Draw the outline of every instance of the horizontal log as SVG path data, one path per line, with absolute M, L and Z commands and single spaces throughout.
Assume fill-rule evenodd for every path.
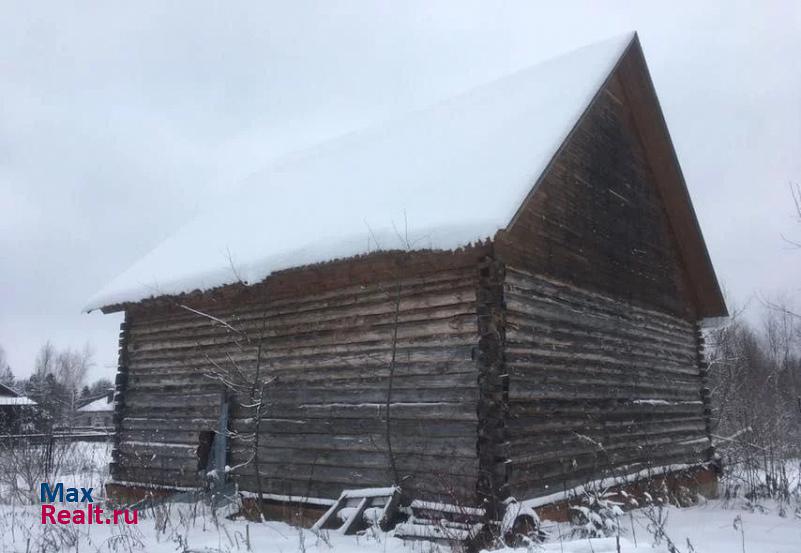
M 689 423 L 694 424 L 703 424 L 704 418 L 700 411 L 690 416 L 683 414 L 671 416 L 636 417 L 631 415 L 616 417 L 603 414 L 594 416 L 577 414 L 572 415 L 513 418 L 507 420 L 506 429 L 510 435 L 521 438 L 525 436 L 544 436 L 548 434 L 556 434 L 591 431 L 600 431 L 605 430 L 609 432 L 619 429 L 640 428 L 649 428 L 654 425 L 672 428 L 676 425 Z
M 577 370 L 569 371 L 556 371 L 538 370 L 536 371 L 516 371 L 513 375 L 510 386 L 510 395 L 512 386 L 523 390 L 535 388 L 544 389 L 549 387 L 569 389 L 578 391 L 586 387 L 594 387 L 598 390 L 612 388 L 625 391 L 627 399 L 634 400 L 644 399 L 637 395 L 637 390 L 643 390 L 649 393 L 665 390 L 670 397 L 681 397 L 688 400 L 699 398 L 700 379 L 668 378 L 652 375 L 646 378 L 634 373 L 615 375 L 611 375 L 599 372 Z
M 631 398 L 623 398 L 619 400 L 606 398 L 600 399 L 585 399 L 578 401 L 545 399 L 534 402 L 526 400 L 510 400 L 508 405 L 509 413 L 511 419 L 529 416 L 562 417 L 603 417 L 612 420 L 618 417 L 634 416 L 639 419 L 644 419 L 648 416 L 667 415 L 698 414 L 703 407 L 700 401 L 661 402 L 655 403 L 634 403 Z
M 318 435 L 296 435 L 261 433 L 261 443 L 265 444 L 264 449 L 276 448 L 295 449 L 365 452 L 371 452 L 384 451 L 386 442 L 384 434 L 359 434 L 330 436 Z M 459 457 L 475 455 L 476 438 L 456 437 L 444 437 L 429 441 L 423 441 L 419 437 L 393 436 L 393 451 L 399 454 L 452 455 Z
M 594 400 L 627 400 L 631 398 L 636 398 L 641 401 L 663 401 L 686 400 L 691 396 L 687 390 L 675 389 L 668 386 L 635 386 L 607 383 L 603 385 L 599 384 L 574 385 L 556 384 L 540 384 L 535 387 L 518 386 L 516 382 L 509 385 L 509 400 L 567 400 L 571 401 Z
M 386 468 L 390 463 L 385 447 L 380 451 L 357 451 L 322 449 L 318 450 L 283 448 L 268 446 L 260 448 L 258 460 L 262 463 L 282 464 L 290 460 L 295 464 L 331 466 L 347 466 L 367 468 Z M 468 474 L 477 470 L 477 460 L 474 454 L 460 457 L 450 454 L 445 457 L 439 455 L 395 453 L 396 464 L 406 471 L 440 470 L 452 462 L 462 468 L 454 472 Z M 247 462 L 252 458 L 253 452 L 252 444 L 241 444 L 237 442 L 232 446 L 230 466 Z
M 618 367 L 631 369 L 632 371 L 646 367 L 650 365 L 655 375 L 681 373 L 680 376 L 690 376 L 694 378 L 700 378 L 690 361 L 683 363 L 676 363 L 660 358 L 647 358 L 643 359 L 625 355 L 625 352 L 614 352 L 594 353 L 559 351 L 541 346 L 535 343 L 508 344 L 506 349 L 508 353 L 510 366 L 514 367 L 519 363 L 522 367 L 531 366 L 546 366 L 552 363 L 554 366 L 591 367 L 595 365 L 608 368 Z
M 168 468 L 158 469 L 142 468 L 132 465 L 119 465 L 112 470 L 112 475 L 115 481 L 133 482 L 148 485 L 166 487 L 201 487 L 205 482 L 205 478 L 194 471 L 184 471 Z
M 667 443 L 655 444 L 647 449 L 640 448 L 616 449 L 601 453 L 596 451 L 573 451 L 560 457 L 546 457 L 508 464 L 510 481 L 532 481 L 538 479 L 546 480 L 558 476 L 564 478 L 583 471 L 595 471 L 595 475 L 600 474 L 605 470 L 629 471 L 630 467 L 642 464 L 649 466 L 655 466 L 678 463 L 691 463 L 704 454 L 705 448 L 703 444 L 679 445 Z
M 286 434 L 303 436 L 311 434 L 332 435 L 344 435 L 356 433 L 378 434 L 386 432 L 386 420 L 382 418 L 340 419 L 307 419 L 263 418 L 258 425 L 262 432 L 273 434 Z M 420 420 L 390 419 L 392 435 L 417 436 L 427 440 L 447 436 L 462 436 L 476 438 L 476 425 L 474 421 L 460 421 L 442 420 L 438 421 Z M 230 427 L 232 431 L 254 433 L 256 426 L 256 420 L 231 419 Z
M 323 310 L 294 313 L 275 317 L 266 313 L 244 318 L 236 308 L 229 314 L 220 314 L 219 322 L 200 315 L 193 315 L 181 324 L 164 324 L 155 323 L 132 330 L 132 338 L 142 346 L 151 343 L 180 339 L 202 339 L 229 335 L 243 337 L 244 333 L 251 339 L 285 337 L 361 327 L 381 326 L 395 323 L 395 299 L 387 297 L 379 304 L 368 304 L 360 303 L 348 308 L 329 307 Z M 434 319 L 445 319 L 475 312 L 475 298 L 473 290 L 466 288 L 459 288 L 436 294 L 430 294 L 411 301 L 402 298 L 397 317 L 399 323 L 403 324 L 423 320 L 428 316 Z
M 344 379 L 368 377 L 385 377 L 389 375 L 389 362 L 382 359 L 368 358 L 355 363 L 347 363 L 341 359 L 338 364 L 333 365 L 310 362 L 305 366 L 297 367 L 288 367 L 271 365 L 262 367 L 262 373 L 266 379 L 276 378 L 281 380 L 292 379 L 298 382 L 328 382 Z M 219 386 L 219 382 L 211 377 L 221 373 L 210 368 L 206 370 L 195 367 L 168 365 L 158 369 L 144 369 L 137 367 L 131 374 L 131 379 L 139 385 L 157 386 L 177 383 L 190 383 L 194 385 Z M 444 375 L 472 373 L 477 375 L 475 361 L 465 357 L 465 351 L 459 351 L 458 358 L 451 357 L 441 361 L 435 360 L 408 362 L 403 359 L 396 359 L 394 370 L 395 376 Z M 255 361 L 246 364 L 243 368 L 251 379 L 255 377 Z M 223 375 L 228 367 L 224 367 Z
M 511 441 L 507 446 L 509 466 L 520 464 L 529 466 L 560 459 L 569 459 L 574 456 L 585 455 L 605 459 L 619 452 L 624 452 L 620 456 L 623 460 L 631 454 L 642 455 L 647 454 L 661 447 L 675 446 L 677 451 L 683 447 L 691 450 L 704 449 L 708 444 L 699 445 L 705 437 L 703 429 L 696 431 L 654 433 L 634 435 L 629 438 L 622 436 L 617 439 L 599 435 L 587 436 L 592 442 L 583 437 L 566 435 L 559 438 L 545 439 L 534 447 L 528 442 Z
M 593 306 L 596 311 L 603 312 L 612 306 L 612 312 L 615 312 L 614 307 L 620 304 L 619 300 L 611 297 L 574 286 L 564 282 L 559 282 L 512 267 L 507 266 L 505 276 L 505 286 L 510 290 L 529 295 L 537 294 L 542 297 L 566 301 L 566 298 L 575 297 L 579 298 L 584 302 Z M 626 303 L 626 309 L 631 320 L 640 321 L 644 324 L 654 325 L 658 328 L 663 327 L 670 328 L 678 326 L 689 330 L 693 329 L 694 323 L 668 314 L 664 312 L 646 308 Z
M 536 497 L 574 488 L 597 480 L 604 476 L 610 477 L 607 484 L 612 486 L 615 476 L 621 477 L 641 470 L 647 471 L 649 467 L 669 466 L 675 464 L 693 464 L 705 461 L 703 451 L 687 452 L 681 451 L 676 454 L 658 452 L 647 459 L 629 463 L 625 466 L 600 463 L 595 464 L 591 463 L 576 467 L 571 463 L 570 467 L 555 465 L 544 467 L 539 472 L 531 469 L 517 470 L 510 470 L 509 481 L 509 490 L 515 497 Z
M 391 466 L 385 458 L 383 464 L 366 464 L 354 456 L 353 465 L 349 459 L 337 464 L 312 463 L 306 464 L 297 462 L 293 459 L 284 459 L 274 463 L 259 459 L 258 469 L 263 477 L 278 479 L 297 479 L 306 480 L 310 479 L 329 482 L 335 482 L 352 486 L 356 483 L 365 481 L 372 482 L 394 482 L 394 477 L 391 471 Z M 397 463 L 399 478 L 407 480 L 411 477 L 421 477 L 437 470 L 441 471 L 445 459 L 439 457 L 439 464 L 430 461 L 422 465 Z M 463 462 L 458 459 L 448 467 L 447 474 L 451 477 L 455 477 L 465 480 L 476 477 L 477 471 L 476 463 Z M 255 475 L 256 467 L 255 463 L 251 463 L 235 470 L 240 475 L 246 476 Z
M 678 327 L 669 330 L 650 328 L 640 322 L 626 320 L 625 305 L 620 305 L 617 315 L 603 316 L 586 308 L 586 312 L 546 302 L 542 302 L 526 297 L 508 293 L 505 299 L 508 303 L 507 318 L 511 332 L 526 326 L 539 332 L 551 332 L 558 331 L 566 336 L 573 336 L 580 339 L 593 339 L 603 336 L 608 338 L 648 344 L 681 354 L 691 352 L 696 346 L 692 332 Z
M 117 438 L 119 442 L 131 442 L 162 443 L 183 444 L 189 446 L 197 447 L 199 440 L 199 430 L 195 431 L 189 430 L 178 430 L 160 429 L 131 430 L 122 430 L 117 433 Z
M 517 375 L 525 377 L 529 373 L 537 374 L 537 372 L 564 373 L 568 379 L 571 373 L 593 372 L 597 376 L 606 378 L 625 377 L 635 377 L 644 379 L 675 378 L 688 382 L 699 383 L 701 378 L 700 374 L 692 372 L 692 367 L 677 369 L 673 367 L 666 367 L 657 360 L 641 363 L 632 363 L 624 357 L 611 361 L 601 360 L 596 358 L 591 361 L 580 360 L 570 356 L 558 355 L 554 356 L 549 351 L 537 353 L 528 350 L 518 353 L 509 351 L 506 360 L 509 375 L 513 377 Z
M 216 429 L 218 422 L 217 418 L 199 417 L 174 417 L 160 418 L 153 416 L 136 417 L 128 416 L 121 421 L 121 430 L 153 430 L 157 429 L 168 430 L 183 430 Z
M 224 319 L 226 314 L 235 314 L 242 320 L 291 315 L 312 311 L 335 310 L 355 304 L 384 304 L 397 292 L 387 284 L 397 285 L 397 280 L 390 283 L 373 283 L 369 286 L 357 285 L 340 287 L 333 290 L 283 298 L 269 297 L 265 303 L 252 299 L 246 303 L 233 306 L 224 303 L 218 307 L 199 308 L 202 312 Z M 450 291 L 461 287 L 473 293 L 474 287 L 470 284 L 475 278 L 474 267 L 448 271 L 437 271 L 420 278 L 400 279 L 402 300 L 414 296 L 435 294 L 442 291 Z M 208 324 L 208 320 L 181 309 L 176 308 L 170 311 L 153 310 L 138 313 L 129 326 L 131 330 L 138 329 L 159 328 L 155 325 L 184 324 L 203 326 Z
M 273 354 L 268 364 L 262 359 L 263 366 L 285 369 L 313 370 L 318 367 L 325 368 L 373 366 L 388 362 L 391 356 L 392 349 L 391 344 L 367 344 L 361 349 L 347 353 L 334 353 L 328 352 L 278 357 Z M 175 358 L 130 360 L 128 367 L 133 371 L 152 371 L 165 370 L 170 371 L 178 369 L 195 370 L 199 367 L 207 367 L 213 360 L 224 368 L 235 362 L 242 370 L 251 370 L 255 367 L 257 358 L 254 352 L 226 352 L 222 351 L 207 355 L 182 356 Z M 463 342 L 455 345 L 446 345 L 439 343 L 420 345 L 397 344 L 396 352 L 402 352 L 397 358 L 400 362 L 415 363 L 442 363 L 471 359 L 473 343 Z
M 414 475 L 403 482 L 403 491 L 410 496 L 422 499 L 444 501 L 450 503 L 458 503 L 464 501 L 475 502 L 475 479 L 471 478 L 446 477 L 427 475 Z M 339 497 L 343 490 L 367 487 L 385 487 L 392 484 L 392 480 L 372 481 L 365 480 L 343 483 L 322 481 L 318 479 L 267 478 L 262 480 L 263 492 L 292 496 L 324 498 L 335 499 Z M 241 490 L 255 493 L 258 487 L 255 476 L 248 475 L 235 478 Z
M 176 337 L 138 341 L 136 336 L 132 336 L 128 348 L 129 354 L 134 358 L 156 353 L 163 356 L 167 354 L 180 354 L 189 350 L 197 350 L 206 352 L 213 349 L 234 350 L 246 347 L 255 352 L 254 342 L 266 345 L 270 352 L 301 347 L 305 348 L 342 346 L 355 343 L 384 341 L 390 344 L 397 330 L 397 338 L 402 341 L 412 341 L 420 337 L 441 335 L 446 336 L 462 332 L 469 337 L 476 334 L 476 315 L 469 311 L 452 314 L 436 319 L 431 312 L 419 313 L 417 318 L 400 321 L 396 325 L 391 317 L 379 324 L 361 324 L 357 321 L 340 320 L 338 324 L 326 330 L 320 329 L 306 332 L 296 328 L 285 329 L 282 334 L 265 330 L 263 335 L 247 342 L 240 335 L 230 332 L 220 332 L 205 336 Z
M 332 342 L 307 347 L 302 345 L 290 344 L 280 347 L 265 341 L 266 352 L 262 354 L 262 363 L 266 365 L 290 365 L 293 361 L 309 364 L 309 358 L 317 358 L 341 361 L 350 357 L 388 361 L 392 348 L 392 334 L 388 333 L 379 339 L 360 342 Z M 224 366 L 229 363 L 256 362 L 256 347 L 251 346 L 245 349 L 234 348 L 228 349 L 198 347 L 179 351 L 161 350 L 150 352 L 133 352 L 129 354 L 128 367 L 132 370 L 144 363 L 155 363 L 181 365 L 188 367 L 209 367 L 213 361 Z M 477 331 L 463 332 L 443 329 L 442 333 L 420 334 L 408 338 L 401 335 L 395 343 L 395 350 L 411 360 L 415 354 L 425 356 L 432 348 L 450 352 L 457 350 L 470 352 L 477 339 Z
M 302 378 L 291 375 L 286 377 L 276 376 L 272 372 L 264 378 L 273 380 L 266 386 L 279 394 L 288 389 L 322 389 L 320 385 L 335 386 L 341 390 L 386 389 L 389 382 L 389 368 L 378 373 L 354 375 L 327 380 L 320 378 Z M 475 386 L 478 374 L 472 369 L 468 372 L 451 373 L 421 373 L 411 374 L 395 373 L 392 380 L 394 389 L 443 388 L 471 388 Z M 183 390 L 188 395 L 204 395 L 215 392 L 219 393 L 221 384 L 210 377 L 197 383 L 192 383 L 176 379 L 172 380 L 165 379 L 154 381 L 133 376 L 130 382 L 136 388 L 137 393 L 159 395 Z M 247 398 L 242 400 L 248 402 Z
M 378 403 L 386 401 L 387 392 L 385 388 L 370 388 L 343 390 L 307 387 L 303 389 L 275 388 L 268 389 L 267 400 L 279 412 L 286 405 L 297 405 L 301 406 L 311 404 L 317 405 L 324 402 L 337 403 Z M 478 391 L 476 387 L 465 386 L 460 388 L 430 389 L 397 389 L 393 390 L 392 398 L 394 402 L 404 403 L 417 402 L 447 402 L 451 403 L 462 402 L 477 402 Z
M 152 471 L 154 473 L 159 473 L 166 470 L 175 471 L 187 475 L 192 479 L 197 472 L 204 473 L 208 469 L 198 470 L 198 459 L 196 455 L 168 455 L 167 453 L 155 452 L 148 455 L 143 452 L 139 452 L 121 451 L 117 462 L 124 466 L 135 466 L 140 469 Z
M 621 337 L 602 332 L 578 334 L 563 331 L 555 321 L 545 319 L 543 324 L 535 324 L 528 321 L 521 321 L 513 327 L 509 324 L 506 329 L 507 342 L 519 346 L 529 344 L 536 347 L 553 351 L 573 351 L 584 354 L 609 355 L 622 354 L 633 360 L 650 360 L 657 359 L 681 366 L 694 365 L 698 351 L 691 347 L 681 349 L 658 344 L 647 338 L 639 338 Z M 694 374 L 698 374 L 698 367 L 694 366 Z
M 350 403 L 308 403 L 301 405 L 286 405 L 281 407 L 280 413 L 282 417 L 301 419 L 324 419 L 339 418 L 358 419 L 368 417 L 384 420 L 386 416 L 386 405 L 385 401 L 380 401 L 354 404 Z M 444 402 L 440 401 L 428 402 L 414 402 L 394 402 L 391 408 L 391 418 L 399 420 L 424 420 L 434 423 L 441 420 L 462 421 L 477 421 L 475 402 L 471 401 L 459 402 Z
M 166 404 L 159 404 L 158 401 L 144 404 L 131 406 L 127 404 L 120 407 L 120 413 L 123 419 L 129 418 L 145 418 L 150 417 L 158 419 L 165 418 L 205 418 L 211 415 L 218 415 L 218 409 L 211 410 L 208 403 L 203 404 L 202 402 L 181 404 L 180 403 Z

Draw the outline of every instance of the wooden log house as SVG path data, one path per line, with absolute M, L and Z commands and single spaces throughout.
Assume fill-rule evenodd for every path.
M 209 443 L 220 432 L 222 383 L 208 376 L 214 367 L 232 363 L 246 372 L 261 369 L 267 402 L 259 433 L 258 463 L 252 461 L 254 416 L 233 396 L 225 404 L 226 466 L 245 465 L 229 474 L 243 491 L 257 491 L 257 468 L 268 499 L 329 503 L 345 489 L 400 484 L 406 497 L 493 506 L 506 497 L 537 498 L 607 475 L 704 466 L 713 456 L 700 322 L 727 312 L 636 33 L 574 51 L 393 123 L 343 137 L 278 163 L 234 195 L 230 208 L 216 208 L 172 237 L 93 298 L 87 309 L 126 313 L 121 327 L 112 476 L 118 490 L 146 488 L 182 489 L 205 485 Z

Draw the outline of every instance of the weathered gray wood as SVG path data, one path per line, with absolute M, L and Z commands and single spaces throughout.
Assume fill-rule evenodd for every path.
M 206 305 L 203 309 L 263 343 L 262 372 L 272 380 L 267 389 L 267 417 L 261 424 L 259 456 L 267 493 L 331 493 L 357 481 L 361 487 L 389 485 L 386 451 L 386 391 L 394 330 L 394 282 L 384 281 L 365 286 L 346 286 L 273 299 L 265 297 L 248 304 L 224 302 Z M 478 388 L 473 350 L 477 343 L 475 266 L 401 278 L 391 426 L 399 468 L 410 477 L 408 488 L 414 491 L 417 481 L 433 481 L 432 473 L 449 465 L 456 473 L 459 494 L 475 493 Z M 121 462 L 151 468 L 155 480 L 175 473 L 162 470 L 171 464 L 186 483 L 196 476 L 183 474 L 197 465 L 198 433 L 216 428 L 212 407 L 219 395 L 219 383 L 209 378 L 216 366 L 235 367 L 247 372 L 255 370 L 257 347 L 229 328 L 183 309 L 138 309 L 126 348 L 130 386 L 120 427 Z M 247 462 L 252 453 L 253 412 L 232 402 L 229 465 Z M 244 490 L 255 491 L 252 464 L 237 472 Z
M 387 466 L 388 462 L 386 453 L 382 451 L 363 451 L 266 447 L 261 450 L 260 458 L 263 462 L 274 464 L 286 463 L 289 458 L 294 464 L 323 466 L 350 466 L 360 468 L 383 468 Z M 435 452 L 427 453 L 408 453 L 398 452 L 396 456 L 396 463 L 405 471 L 418 472 L 422 470 L 442 470 L 442 457 Z M 453 466 L 456 474 L 471 474 L 477 471 L 477 462 L 474 454 L 466 453 L 460 455 L 454 453 L 449 456 L 449 467 Z M 237 445 L 231 450 L 232 462 L 249 459 L 252 450 L 243 445 Z
M 355 532 L 356 527 L 360 521 L 368 504 L 368 498 L 362 498 L 356 509 L 340 528 L 338 531 L 343 534 L 347 534 Z
M 507 307 L 507 321 L 505 359 L 509 376 L 507 436 L 504 447 L 509 492 L 519 497 L 556 491 L 610 473 L 641 465 L 652 466 L 704 459 L 706 421 L 699 393 L 701 382 L 693 324 L 657 310 L 635 307 L 624 301 L 507 267 L 504 293 Z
M 262 432 L 273 434 L 306 435 L 344 435 L 356 433 L 377 434 L 384 433 L 386 422 L 380 418 L 349 419 L 304 419 L 266 418 L 261 421 Z M 400 436 L 463 437 L 475 438 L 476 432 L 476 426 L 475 421 L 427 420 L 417 420 L 394 419 L 390 421 L 392 432 Z M 232 420 L 231 430 L 248 433 L 253 430 L 254 422 L 241 419 Z
M 506 343 L 506 311 L 504 307 L 504 266 L 494 258 L 488 256 L 479 264 L 478 271 L 477 311 L 479 335 L 477 363 L 479 370 L 478 388 L 480 395 L 477 403 L 479 424 L 477 446 L 480 469 L 476 485 L 478 501 L 486 505 L 489 516 L 496 519 L 502 516 L 502 501 L 505 497 L 506 468 L 500 452 L 501 445 L 507 440 L 506 421 L 508 414 L 508 399 L 509 377 L 504 358 Z

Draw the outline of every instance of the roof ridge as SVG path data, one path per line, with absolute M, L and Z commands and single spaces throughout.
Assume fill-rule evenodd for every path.
M 388 118 L 381 120 L 320 140 L 301 148 L 283 154 L 241 180 L 243 184 L 252 177 L 270 170 L 301 161 L 313 156 L 317 151 L 333 145 L 353 139 L 384 129 L 390 130 L 396 125 L 401 124 L 416 115 L 423 115 L 438 108 L 445 107 L 461 99 L 467 99 L 484 90 L 489 90 L 498 85 L 526 75 L 544 65 L 558 62 L 559 60 L 576 54 L 584 50 L 618 42 L 625 38 L 628 45 L 621 51 L 621 55 L 637 35 L 636 31 L 629 31 L 605 39 L 599 42 L 589 43 L 583 45 L 501 75 L 492 79 L 477 84 L 448 95 L 433 102 L 417 108 L 403 111 Z

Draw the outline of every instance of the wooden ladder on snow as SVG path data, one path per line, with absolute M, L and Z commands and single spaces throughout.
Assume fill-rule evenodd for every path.
M 449 504 L 415 500 L 404 510 L 410 516 L 405 523 L 399 524 L 395 527 L 394 536 L 405 541 L 426 541 L 451 545 L 455 543 L 468 544 L 478 537 L 479 533 L 483 530 L 485 513 L 484 509 Z
M 352 534 L 372 524 L 378 525 L 382 530 L 386 530 L 397 510 L 400 497 L 399 489 L 395 487 L 387 488 L 371 488 L 343 491 L 339 498 L 319 520 L 313 525 L 312 530 L 332 529 L 341 534 Z

